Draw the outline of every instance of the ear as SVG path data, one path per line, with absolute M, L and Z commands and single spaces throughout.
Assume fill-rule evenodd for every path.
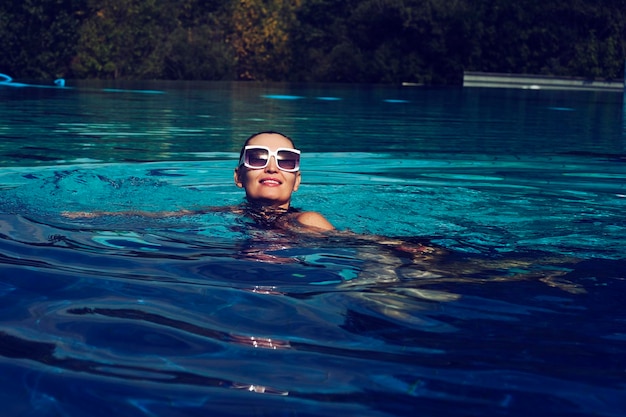
M 240 168 L 235 168 L 234 173 L 234 181 L 237 187 L 242 188 L 243 188 L 243 181 L 240 174 L 239 169 Z
M 301 182 L 301 173 L 299 170 L 296 174 L 296 177 L 293 189 L 293 191 L 297 191 Z

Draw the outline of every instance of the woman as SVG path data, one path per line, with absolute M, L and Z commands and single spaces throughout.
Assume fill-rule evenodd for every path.
M 321 232 L 335 229 L 333 225 L 323 216 L 318 212 L 296 210 L 290 206 L 292 193 L 298 189 L 301 181 L 300 162 L 300 151 L 295 149 L 293 141 L 281 133 L 270 131 L 255 134 L 248 138 L 245 142 L 241 152 L 239 164 L 234 173 L 234 181 L 237 186 L 244 189 L 248 203 L 244 213 L 261 220 L 265 217 L 274 219 L 275 226 L 285 228 L 296 227 L 315 232 Z

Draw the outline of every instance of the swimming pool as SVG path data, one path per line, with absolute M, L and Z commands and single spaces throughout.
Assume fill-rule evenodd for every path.
M 366 416 L 459 415 L 619 416 L 625 411 L 626 319 L 622 306 L 626 287 L 625 236 L 626 177 L 624 107 L 620 94 L 508 90 L 399 88 L 386 86 L 268 85 L 240 83 L 67 83 L 67 88 L 1 88 L 0 209 L 0 396 L 6 416 L 353 415 Z M 451 251 L 442 259 L 417 258 L 359 239 L 299 237 L 255 229 L 232 213 L 215 213 L 171 219 L 132 216 L 68 219 L 61 212 L 138 209 L 155 211 L 239 203 L 244 195 L 231 183 L 240 143 L 252 132 L 272 128 L 292 136 L 303 153 L 303 185 L 294 198 L 294 206 L 321 211 L 339 228 L 413 241 L 427 238 Z

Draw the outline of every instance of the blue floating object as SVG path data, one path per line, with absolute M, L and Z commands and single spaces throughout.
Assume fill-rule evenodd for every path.
M 11 77 L 5 74 L 0 74 L 0 85 L 8 86 L 13 87 L 23 87 L 28 86 L 27 84 L 19 83 L 14 83 L 12 77 Z
M 319 100 L 328 101 L 338 101 L 342 99 L 338 97 L 337 97 L 315 97 Z
M 54 88 L 53 86 L 45 85 L 28 84 L 16 82 L 13 82 L 13 78 L 5 74 L 0 74 L 0 85 L 12 87 L 26 87 L 49 88 Z M 65 81 L 61 79 L 53 81 L 59 87 L 58 81 L 61 80 L 64 86 Z
M 54 81 L 54 84 L 60 87 L 65 87 L 65 80 L 63 78 L 59 78 Z
M 122 89 L 106 88 L 101 90 L 104 92 L 121 93 L 132 93 L 151 94 L 164 94 L 164 92 L 163 91 L 155 90 L 138 90 Z
M 390 103 L 406 103 L 410 102 L 408 100 L 394 99 L 386 99 L 383 101 Z
M 304 97 L 292 95 L 264 95 L 261 97 L 270 98 L 268 99 L 288 100 L 296 100 L 301 99 Z

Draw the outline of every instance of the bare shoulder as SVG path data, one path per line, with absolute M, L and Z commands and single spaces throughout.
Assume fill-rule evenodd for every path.
M 321 214 L 317 212 L 309 211 L 297 213 L 296 219 L 301 225 L 317 229 L 324 231 L 331 230 L 335 229 L 333 225 Z

